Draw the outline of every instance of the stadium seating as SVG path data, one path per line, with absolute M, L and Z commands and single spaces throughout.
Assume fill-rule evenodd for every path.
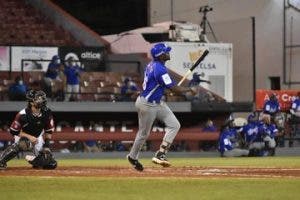
M 81 44 L 72 37 L 70 33 L 67 32 L 61 28 L 52 23 L 50 20 L 45 18 L 42 14 L 37 11 L 24 0 L 0 0 L 0 18 L 1 22 L 0 27 L 0 45 L 30 45 L 53 46 L 81 46 Z
M 118 101 L 121 97 L 121 87 L 123 83 L 124 79 L 130 77 L 137 85 L 140 89 L 142 85 L 142 77 L 136 73 L 125 73 L 123 74 L 115 72 L 82 72 L 80 79 L 80 90 L 81 96 L 80 101 Z M 13 72 L 10 74 L 7 72 L 0 72 L 0 100 L 8 100 L 7 91 L 10 85 L 14 83 L 15 76 L 21 76 L 30 89 L 43 89 L 43 72 L 39 71 L 31 71 L 29 72 Z M 176 95 L 168 93 L 167 92 L 165 100 L 171 102 L 185 101 L 186 100 L 184 96 Z M 52 91 L 55 92 L 59 90 L 63 90 L 66 84 L 62 81 L 54 81 L 52 87 Z

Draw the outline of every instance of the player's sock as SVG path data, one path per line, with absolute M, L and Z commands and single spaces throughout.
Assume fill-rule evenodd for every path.
M 167 153 L 168 150 L 171 145 L 171 144 L 165 141 L 162 141 L 162 145 L 161 143 L 159 151 L 165 153 Z

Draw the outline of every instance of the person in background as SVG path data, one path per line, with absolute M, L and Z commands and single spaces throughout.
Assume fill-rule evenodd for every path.
M 217 131 L 217 127 L 216 127 L 211 119 L 208 119 L 205 124 L 205 125 L 202 130 L 202 132 L 212 132 L 212 133 Z M 203 141 L 201 144 L 202 147 L 201 147 L 204 151 L 213 150 L 211 149 L 216 149 L 216 142 L 214 141 Z
M 298 92 L 296 98 L 292 101 L 291 106 L 290 112 L 292 116 L 292 117 L 299 118 L 300 120 L 300 92 Z
M 274 121 L 274 118 L 277 113 L 280 112 L 280 106 L 277 98 L 275 93 L 272 93 L 270 96 L 269 100 L 268 100 L 264 103 L 263 110 L 263 115 L 260 117 L 263 118 L 264 116 L 264 115 L 270 118 L 271 121 Z
M 124 83 L 121 88 L 121 96 L 122 94 L 121 100 L 124 101 L 132 101 L 137 98 L 138 93 L 138 89 L 136 85 L 136 83 L 135 83 L 131 80 L 129 78 L 125 78 L 124 81 Z
M 95 152 L 100 152 L 101 150 L 98 146 L 97 141 L 93 140 L 88 140 L 90 141 L 85 141 L 83 144 L 83 148 L 84 152 L 89 152 L 87 153 L 92 152 L 94 153 Z
M 259 131 L 259 126 L 260 122 L 258 120 L 258 114 L 254 112 L 249 115 L 247 121 L 248 123 L 242 127 L 240 131 L 243 136 L 244 144 L 245 147 L 249 149 L 249 156 L 260 156 L 260 153 L 263 148 L 263 139 L 260 134 Z
M 300 126 L 299 128 L 300 122 L 300 92 L 298 92 L 296 98 L 292 101 L 290 111 L 291 116 L 290 123 L 292 127 L 291 133 L 290 134 L 291 140 L 289 141 L 289 145 L 290 147 L 293 146 L 293 138 L 298 134 L 300 134 Z
M 199 74 L 195 72 L 194 71 L 193 76 L 190 82 L 189 83 L 189 87 L 199 86 L 201 82 L 204 82 L 210 84 L 212 83 L 208 80 L 201 79 L 200 76 L 204 76 L 201 74 Z
M 78 96 L 79 98 L 80 79 L 80 73 L 83 71 L 81 67 L 79 67 L 73 57 L 69 57 L 67 61 L 67 63 L 64 70 L 64 73 L 66 77 L 66 99 L 64 100 L 69 101 L 75 101 L 79 99 Z
M 193 72 L 193 77 L 189 83 L 189 87 L 195 92 L 193 93 L 187 93 L 185 94 L 186 98 L 188 101 L 201 102 L 210 102 L 215 100 L 214 96 L 211 93 L 211 92 L 205 90 L 204 88 L 200 87 L 200 83 L 203 82 L 208 83 L 206 84 L 211 84 L 211 82 L 210 81 L 201 79 L 200 76 L 203 76 L 203 72 L 202 74 L 199 74 L 195 72 L 194 74 Z
M 204 132 L 213 132 L 217 131 L 217 129 L 214 124 L 212 120 L 210 119 L 209 118 L 205 124 L 204 128 L 201 130 Z
M 238 130 L 236 126 L 235 125 L 234 119 L 231 119 L 227 120 L 221 131 L 221 132 L 219 139 L 219 151 L 221 155 L 221 157 L 233 157 L 248 156 L 249 154 L 249 150 L 240 148 L 238 142 Z
M 271 122 L 269 117 L 265 116 L 262 118 L 262 122 L 259 127 L 259 131 L 261 134 L 263 138 L 264 144 L 264 155 L 273 156 L 275 155 L 276 142 L 275 139 L 276 135 L 278 132 L 276 125 Z
M 60 76 L 60 73 L 63 69 L 63 64 L 62 64 L 60 59 L 58 55 L 54 55 L 52 58 L 52 59 L 49 64 L 43 80 L 44 80 L 45 88 L 45 94 L 46 92 L 47 96 L 52 97 L 54 91 L 52 91 L 52 86 L 53 86 L 55 81 L 59 81 L 62 82 L 62 80 Z
M 28 86 L 25 84 L 20 76 L 18 76 L 15 78 L 15 82 L 14 84 L 10 86 L 9 91 L 9 99 L 13 101 L 25 101 L 26 99 L 26 93 L 28 89 Z

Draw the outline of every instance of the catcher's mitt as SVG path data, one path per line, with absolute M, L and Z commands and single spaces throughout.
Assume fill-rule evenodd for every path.
M 32 150 L 33 146 L 29 139 L 25 138 L 26 137 L 21 137 L 18 143 L 19 150 L 22 151 L 28 151 Z
M 27 161 L 33 166 L 33 168 L 52 169 L 55 169 L 57 166 L 57 162 L 54 158 L 51 152 L 48 148 L 44 149 L 39 153 L 39 155 L 32 160 L 30 161 L 31 160 Z

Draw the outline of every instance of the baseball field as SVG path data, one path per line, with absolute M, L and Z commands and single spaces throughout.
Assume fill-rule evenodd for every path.
M 172 167 L 168 168 L 164 168 L 153 165 L 149 159 L 141 159 L 146 169 L 142 172 L 138 172 L 131 168 L 125 159 L 58 159 L 59 167 L 55 170 L 39 170 L 33 169 L 22 159 L 15 159 L 8 163 L 8 169 L 0 171 L 0 199 L 6 200 L 23 199 L 21 200 L 72 199 L 122 199 L 129 200 L 147 199 L 151 200 L 156 199 L 164 200 L 187 199 L 256 199 L 273 199 L 299 199 L 300 193 L 300 157 L 236 158 L 223 158 L 216 157 L 212 158 L 171 158 Z

